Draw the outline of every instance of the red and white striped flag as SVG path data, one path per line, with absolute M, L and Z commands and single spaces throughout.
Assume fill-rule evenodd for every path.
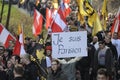
M 70 0 L 63 0 L 63 2 L 69 4 L 70 2 Z
M 59 11 L 56 13 L 56 17 L 55 15 L 51 28 L 53 33 L 54 32 L 62 32 L 67 28 L 66 19 L 63 14 L 61 7 L 57 10 Z
M 10 33 L 1 23 L 0 25 L 0 41 L 4 46 L 6 48 L 10 47 L 9 46 L 9 41 L 14 40 L 15 40 L 15 39 L 11 33 L 10 35 Z
M 71 13 L 71 9 L 67 3 L 64 3 L 65 7 L 65 16 L 67 16 Z
M 65 2 L 61 2 L 61 7 L 63 14 L 65 18 L 71 13 L 71 9 L 68 4 L 68 2 L 64 1 Z
M 36 36 L 40 34 L 42 30 L 43 17 L 42 16 L 40 13 L 41 12 L 38 12 L 35 8 L 34 11 L 34 16 L 33 29 L 33 34 Z
M 13 55 L 17 55 L 20 56 L 26 54 L 24 47 L 24 43 L 23 32 L 23 26 L 21 29 L 21 26 L 19 26 L 20 28 L 19 40 L 16 40 L 16 43 L 13 51 Z
M 46 27 L 47 31 L 49 26 L 50 27 L 51 26 L 52 18 L 52 10 L 48 8 L 46 8 Z
M 113 34 L 115 32 L 120 33 L 120 7 L 119 10 L 117 14 L 115 19 L 111 28 L 111 33 Z

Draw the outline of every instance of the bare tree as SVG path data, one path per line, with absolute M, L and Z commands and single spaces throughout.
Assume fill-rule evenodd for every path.
M 8 13 L 7 15 L 6 26 L 5 26 L 7 30 L 9 26 L 9 23 L 11 11 L 12 0 L 9 0 L 9 6 L 8 4 L 9 8 L 8 6 Z
M 2 22 L 2 18 L 4 7 L 4 0 L 2 0 L 2 4 L 0 16 L 0 24 Z

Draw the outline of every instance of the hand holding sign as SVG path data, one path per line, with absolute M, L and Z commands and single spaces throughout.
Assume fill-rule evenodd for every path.
M 52 33 L 52 57 L 54 58 L 58 58 L 73 57 L 78 57 L 87 56 L 87 49 L 86 51 L 87 45 L 87 32 L 86 31 L 82 31 L 80 32 L 68 32 L 56 33 Z

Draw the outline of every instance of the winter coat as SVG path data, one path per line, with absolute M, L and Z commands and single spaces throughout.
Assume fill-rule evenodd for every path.
M 14 80 L 25 80 L 25 78 L 21 77 L 15 77 Z
M 63 71 L 59 70 L 61 71 L 58 71 L 55 73 L 52 72 L 48 74 L 48 76 L 47 80 L 68 80 L 67 76 L 66 75 Z
M 113 63 L 113 58 L 112 51 L 109 49 L 111 48 L 107 48 L 106 52 L 105 53 L 105 66 L 104 67 L 109 71 L 107 72 L 111 74 L 112 73 Z M 94 68 L 95 74 L 99 68 L 98 59 L 98 54 L 100 50 L 101 49 L 98 49 L 95 54 L 94 59 Z

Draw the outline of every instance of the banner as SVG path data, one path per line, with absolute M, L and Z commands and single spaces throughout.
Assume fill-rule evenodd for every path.
M 78 32 L 66 32 L 56 33 L 52 33 L 52 57 L 55 58 L 61 58 L 76 57 L 80 57 L 87 56 L 87 32 L 85 31 L 82 31 Z
M 5 46 L 3 47 L 8 48 L 10 45 L 10 41 L 15 41 L 16 40 L 15 37 L 3 26 L 0 22 L 0 42 Z

